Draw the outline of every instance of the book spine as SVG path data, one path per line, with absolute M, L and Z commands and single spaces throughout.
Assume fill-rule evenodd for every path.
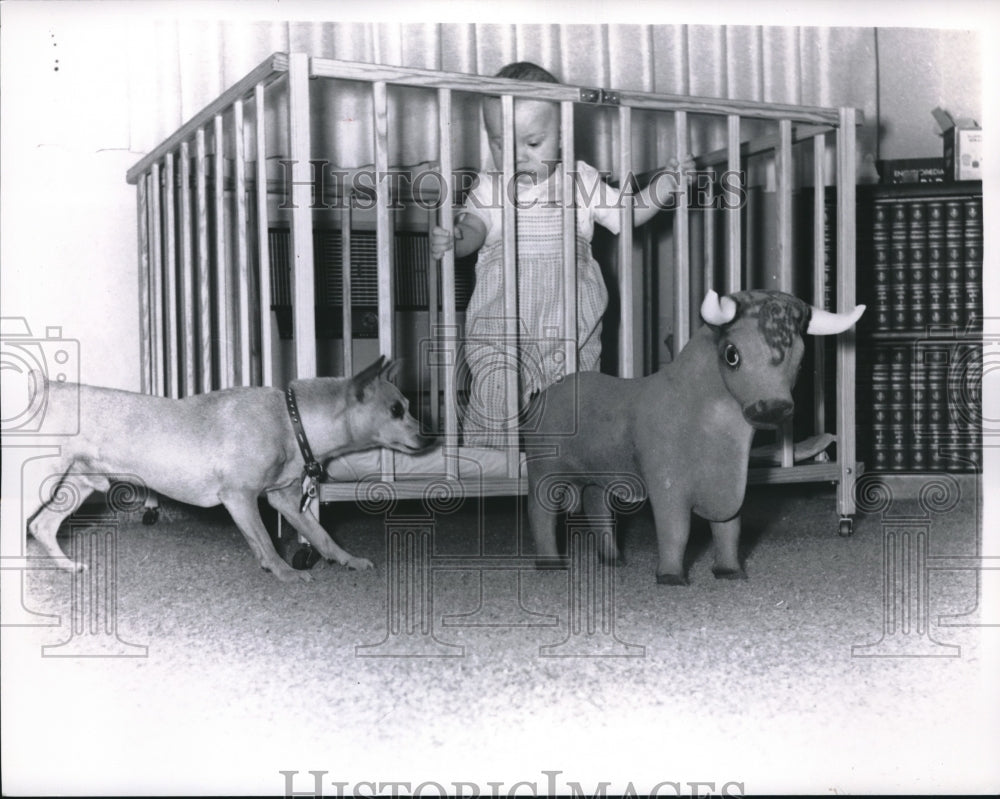
M 870 404 L 871 424 L 871 441 L 870 462 L 873 469 L 877 471 L 884 471 L 889 468 L 890 434 L 889 387 L 889 347 L 875 345 L 869 349 L 869 362 L 871 366 L 871 400 Z
M 909 227 L 907 202 L 902 201 L 892 203 L 890 214 L 890 329 L 896 331 L 905 331 L 909 329 L 910 318 L 909 309 L 909 268 L 908 235 Z
M 926 407 L 926 421 L 925 456 L 927 468 L 933 471 L 940 471 L 949 468 L 949 459 L 943 449 L 947 442 L 948 415 L 948 379 L 950 346 L 945 344 L 924 349 L 923 357 Z
M 831 194 L 825 196 L 824 205 L 824 270 L 825 284 L 823 288 L 823 309 L 833 311 L 834 307 L 833 297 L 836 285 L 835 274 L 835 267 L 837 258 L 836 213 L 836 197 Z
M 889 356 L 888 395 L 889 433 L 889 457 L 888 470 L 893 471 L 905 471 L 911 467 L 910 453 L 913 436 L 911 413 L 910 370 L 910 350 L 908 345 L 896 345 L 891 347 Z
M 918 201 L 910 202 L 908 212 L 908 278 L 909 292 L 907 300 L 909 304 L 909 328 L 914 331 L 923 331 L 927 325 L 927 234 L 926 203 Z
M 909 375 L 911 424 L 912 436 L 910 443 L 910 460 L 911 468 L 915 471 L 925 471 L 928 467 L 928 453 L 925 445 L 927 436 L 928 419 L 927 408 L 927 390 L 923 366 L 920 358 L 914 355 L 910 364 Z M 914 352 L 919 351 L 919 342 L 917 348 Z
M 872 284 L 872 302 L 874 314 L 873 327 L 874 331 L 885 332 L 892 329 L 890 289 L 890 258 L 889 205 L 881 202 L 874 202 L 871 230 Z
M 982 471 L 982 373 L 983 357 L 982 344 L 975 342 L 964 342 L 956 345 L 952 367 L 949 373 L 949 398 L 950 420 L 949 431 L 958 446 L 958 455 L 964 471 Z
M 964 328 L 964 314 L 965 304 L 963 295 L 964 283 L 964 219 L 963 202 L 959 200 L 950 200 L 945 202 L 945 245 L 943 317 L 942 325 L 958 329 Z
M 944 322 L 944 292 L 945 244 L 945 205 L 943 201 L 927 202 L 926 215 L 927 222 L 926 279 L 926 320 L 928 325 L 941 326 Z
M 964 306 L 967 332 L 982 331 L 983 308 L 982 303 L 983 227 L 982 218 L 982 197 L 975 197 L 966 200 L 964 204 L 964 227 L 963 231 L 964 255 L 962 280 L 964 288 Z

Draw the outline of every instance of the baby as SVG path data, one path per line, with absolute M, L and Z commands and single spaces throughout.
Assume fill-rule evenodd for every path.
M 516 216 L 517 312 L 518 342 L 508 341 L 505 331 L 502 218 L 503 214 L 502 131 L 501 105 L 498 98 L 486 98 L 482 108 L 495 171 L 481 172 L 456 218 L 453 237 L 438 226 L 430 234 L 431 256 L 438 259 L 451 247 L 459 258 L 478 251 L 475 286 L 465 316 L 465 358 L 471 374 L 471 388 L 462 427 L 465 446 L 503 447 L 507 440 L 506 430 L 517 425 L 530 397 L 560 379 L 565 372 L 564 346 L 568 337 L 564 315 L 562 174 L 559 106 L 555 102 L 518 99 L 514 105 L 514 138 L 517 210 Z M 601 321 L 609 297 L 599 267 L 592 254 L 591 243 L 595 221 L 617 235 L 620 228 L 619 190 L 611 189 L 592 166 L 578 160 L 570 177 L 574 184 L 577 246 L 577 363 L 579 371 L 599 370 Z M 534 64 L 522 61 L 502 68 L 496 77 L 558 83 L 550 73 Z M 643 224 L 659 211 L 648 188 L 635 194 L 634 225 Z M 519 378 L 519 404 L 516 414 L 507 409 L 507 381 L 512 369 Z M 657 181 L 657 197 L 677 189 L 677 182 L 673 178 Z

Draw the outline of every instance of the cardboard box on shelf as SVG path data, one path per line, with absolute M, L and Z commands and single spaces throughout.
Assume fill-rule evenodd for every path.
M 940 108 L 936 108 L 931 112 L 942 131 L 943 139 L 943 152 L 946 179 L 950 181 L 982 180 L 983 134 L 981 127 L 975 120 L 960 118 L 956 120 L 946 111 Z

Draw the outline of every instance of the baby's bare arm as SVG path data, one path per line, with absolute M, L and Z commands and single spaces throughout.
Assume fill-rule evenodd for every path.
M 691 178 L 691 173 L 695 167 L 695 162 L 689 153 L 684 162 L 680 162 L 675 158 L 671 159 L 667 169 L 657 174 L 651 182 L 636 195 L 633 216 L 634 225 L 639 226 L 648 221 L 662 209 L 676 207 L 676 193 L 684 191 Z
M 447 250 L 454 248 L 455 255 L 461 258 L 479 250 L 484 243 L 487 231 L 484 222 L 479 218 L 464 211 L 455 218 L 454 237 L 443 228 L 435 226 L 430 233 L 430 248 L 432 257 L 439 260 Z

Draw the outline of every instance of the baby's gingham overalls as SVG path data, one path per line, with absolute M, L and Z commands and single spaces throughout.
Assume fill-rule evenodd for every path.
M 463 442 L 466 446 L 503 447 L 507 444 L 506 430 L 517 425 L 531 397 L 565 375 L 565 352 L 572 336 L 565 329 L 563 262 L 563 210 L 561 206 L 561 169 L 548 179 L 556 181 L 554 203 L 550 186 L 533 187 L 541 199 L 517 210 L 517 308 L 513 326 L 517 333 L 512 340 L 505 326 L 503 257 L 502 237 L 489 237 L 480 250 L 476 267 L 476 284 L 466 312 L 464 353 L 471 379 L 468 402 L 462 424 Z M 592 219 L 581 225 L 579 215 L 589 215 L 591 208 L 581 206 L 581 196 L 577 190 L 577 370 L 598 370 L 601 350 L 601 320 L 609 298 L 599 265 L 591 252 Z M 513 409 L 507 406 L 507 377 L 513 369 L 518 378 L 518 401 Z M 580 162 L 591 179 L 597 179 L 596 170 Z M 617 222 L 616 212 L 605 215 Z

